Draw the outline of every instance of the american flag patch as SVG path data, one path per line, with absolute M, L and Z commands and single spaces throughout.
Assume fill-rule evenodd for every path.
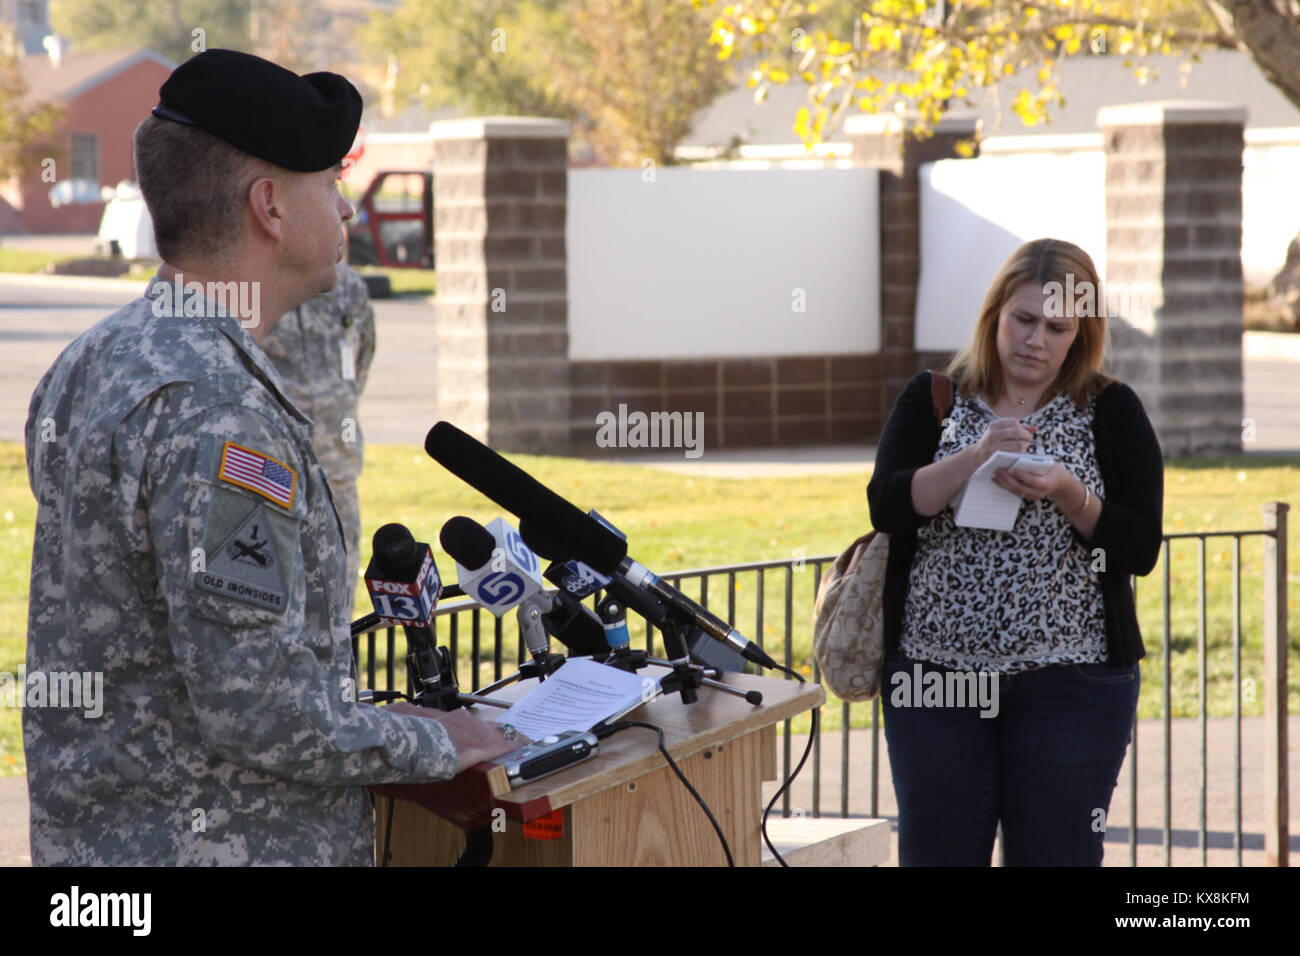
M 223 448 L 219 478 L 226 481 L 257 493 L 286 508 L 291 507 L 297 480 L 296 473 L 282 463 L 261 453 L 243 447 L 231 442 L 226 442 Z

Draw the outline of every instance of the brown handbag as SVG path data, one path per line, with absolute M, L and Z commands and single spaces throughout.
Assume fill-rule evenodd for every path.
M 884 660 L 883 595 L 888 557 L 889 536 L 873 530 L 854 541 L 834 562 L 820 582 L 814 608 L 814 632 L 813 651 L 827 685 L 836 696 L 851 702 L 869 701 L 880 692 Z M 932 403 L 936 422 L 941 427 L 953 404 L 953 388 L 950 376 L 931 370 Z

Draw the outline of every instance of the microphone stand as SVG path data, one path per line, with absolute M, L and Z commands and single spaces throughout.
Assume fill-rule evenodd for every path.
M 650 621 L 663 632 L 666 651 L 674 660 L 652 659 L 645 650 L 633 650 L 628 643 L 616 646 L 605 660 L 606 664 L 633 673 L 650 664 L 670 668 L 673 673 L 660 679 L 661 693 L 679 693 L 684 704 L 696 703 L 698 688 L 705 686 L 739 697 L 754 705 L 762 704 L 762 693 L 756 690 L 744 691 L 730 686 L 716 679 L 720 671 L 696 663 L 690 659 L 688 648 L 697 636 L 705 632 L 688 622 L 683 622 L 664 608 L 665 613 Z M 609 595 L 599 602 L 597 609 L 608 630 L 626 632 L 624 608 L 615 596 Z
M 532 595 L 518 606 L 517 617 L 521 633 L 530 649 L 532 660 L 521 663 L 517 671 L 473 693 L 461 693 L 447 648 L 434 646 L 430 629 L 404 626 L 410 650 L 406 662 L 418 691 L 413 700 L 417 705 L 448 711 L 478 703 L 507 710 L 512 704 L 485 696 L 514 682 L 535 677 L 543 681 L 565 663 L 566 655 L 551 653 L 544 625 L 540 595 Z M 761 691 L 743 691 L 720 682 L 721 671 L 692 662 L 688 649 L 698 635 L 705 633 L 691 623 L 679 621 L 666 606 L 652 598 L 654 608 L 641 606 L 635 608 L 664 634 L 665 648 L 673 659 L 650 658 L 648 652 L 623 645 L 612 648 L 602 663 L 633 673 L 651 663 L 674 671 L 661 681 L 662 693 L 681 692 L 683 703 L 695 703 L 698 687 L 712 688 L 741 698 L 754 705 L 762 704 Z M 351 624 L 353 636 L 372 630 L 380 622 L 380 615 L 371 613 Z M 401 697 L 397 692 L 360 691 L 359 698 L 368 703 Z M 624 610 L 607 597 L 599 609 L 603 618 L 624 616 Z
M 455 670 L 451 665 L 450 655 L 446 648 L 435 646 L 428 628 L 404 627 L 408 642 L 407 666 L 416 692 L 411 701 L 418 706 L 436 709 L 448 712 L 462 706 Z
M 557 670 L 566 660 L 566 655 L 551 653 L 543 616 L 545 607 L 550 609 L 546 594 L 533 594 L 520 603 L 517 610 L 517 620 L 520 634 L 530 651 L 532 659 L 521 663 L 517 671 L 483 688 L 481 693 L 487 694 L 514 682 L 535 677 L 542 682 Z
M 721 691 L 743 699 L 754 705 L 761 705 L 763 698 L 761 692 L 756 690 L 744 691 L 726 684 L 719 679 L 723 672 L 716 668 L 692 663 L 691 666 L 699 670 L 701 675 L 698 679 L 700 685 Z M 647 657 L 647 663 L 668 667 L 673 667 L 675 662 Z M 665 678 L 664 685 L 666 689 L 669 678 Z
M 449 650 L 444 646 L 436 646 L 432 632 L 428 626 L 420 627 L 402 626 L 408 641 L 407 667 L 416 692 L 411 701 L 418 706 L 432 708 L 448 712 L 462 706 L 481 704 L 507 709 L 512 705 L 508 702 L 499 701 L 480 694 L 463 693 L 460 689 L 454 665 Z

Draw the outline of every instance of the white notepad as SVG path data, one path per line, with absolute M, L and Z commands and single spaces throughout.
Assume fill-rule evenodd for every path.
M 621 716 L 658 694 L 661 670 L 655 669 L 641 673 L 631 673 L 587 659 L 570 659 L 553 674 L 497 717 L 497 721 L 512 724 L 522 733 L 534 740 L 569 730 L 585 731 L 611 717 Z
M 955 512 L 954 523 L 961 527 L 1008 531 L 1013 530 L 1023 498 L 993 483 L 993 474 L 998 469 L 1015 467 L 1036 472 L 1044 471 L 1057 461 L 1050 457 L 1000 451 L 995 453 L 973 473 L 951 504 Z

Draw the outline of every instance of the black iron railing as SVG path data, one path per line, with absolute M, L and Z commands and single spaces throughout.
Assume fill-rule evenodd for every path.
M 1194 542 L 1198 557 L 1196 672 L 1198 676 L 1199 758 L 1199 844 L 1201 865 L 1207 864 L 1207 784 L 1208 654 L 1206 544 L 1212 537 L 1232 540 L 1232 619 L 1231 638 L 1234 735 L 1234 846 L 1237 866 L 1242 862 L 1242 758 L 1241 731 L 1243 687 L 1262 685 L 1267 737 L 1267 768 L 1261 786 L 1268 807 L 1265 834 L 1266 863 L 1286 866 L 1288 845 L 1287 710 L 1287 503 L 1271 502 L 1264 505 L 1265 525 L 1262 529 L 1171 533 L 1164 536 L 1161 577 L 1161 651 L 1163 746 L 1163 844 L 1165 865 L 1171 865 L 1174 832 L 1172 819 L 1173 609 L 1191 599 L 1172 590 L 1173 548 Z M 788 667 L 801 668 L 818 682 L 821 676 L 811 653 L 811 607 L 823 573 L 835 555 L 807 557 L 796 553 L 792 558 L 679 571 L 665 577 L 673 586 L 720 614 L 717 586 L 725 584 L 725 618 Z M 502 677 L 525 659 L 526 652 L 509 615 L 499 620 L 468 599 L 438 607 L 433 624 L 438 643 L 449 647 L 462 681 L 473 691 Z M 869 729 L 870 762 L 867 816 L 879 817 L 881 722 L 879 697 L 868 704 L 828 703 L 824 709 L 839 709 L 839 816 L 850 817 L 850 728 Z M 1252 683 L 1242 672 L 1242 539 L 1263 538 L 1262 681 Z M 391 689 L 406 681 L 403 647 L 392 628 L 353 639 L 364 685 L 374 689 Z M 1138 864 L 1138 738 L 1136 720 L 1129 752 L 1129 861 Z M 822 816 L 823 741 L 818 737 L 811 758 L 811 817 Z M 792 720 L 784 721 L 781 750 L 785 775 L 796 753 Z M 662 654 L 656 631 L 648 623 L 632 637 L 653 654 Z M 788 789 L 782 800 L 782 814 L 791 815 L 791 798 Z M 1143 663 L 1148 674 L 1154 662 L 1149 655 Z M 1134 578 L 1135 601 L 1140 591 Z

